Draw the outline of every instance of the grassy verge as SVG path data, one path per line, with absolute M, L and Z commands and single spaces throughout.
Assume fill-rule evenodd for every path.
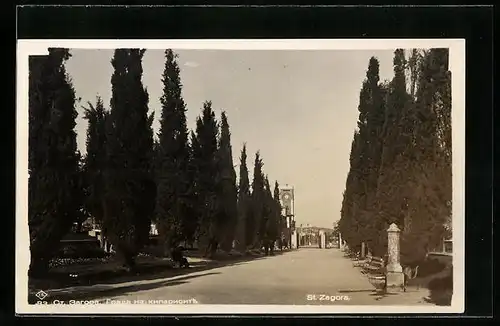
M 417 277 L 413 280 L 408 281 L 410 286 L 417 286 L 421 288 L 427 288 L 429 291 L 429 296 L 426 300 L 437 305 L 451 305 L 451 300 L 453 292 L 453 269 L 451 265 L 436 260 L 427 260 L 419 264 L 419 271 Z
M 449 274 L 443 277 L 436 278 L 429 282 L 428 287 L 430 291 L 429 300 L 437 305 L 442 305 L 447 306 L 451 305 L 452 298 L 453 292 L 453 275 L 452 270 Z
M 429 302 L 438 305 L 451 305 L 453 290 L 453 267 L 448 263 L 433 259 L 427 259 L 415 264 L 419 266 L 417 277 L 408 281 L 408 286 L 410 287 L 425 288 L 429 290 L 429 297 L 424 299 Z M 365 274 L 368 276 L 373 276 L 378 274 L 375 272 L 367 271 Z M 353 255 L 349 258 L 353 259 Z

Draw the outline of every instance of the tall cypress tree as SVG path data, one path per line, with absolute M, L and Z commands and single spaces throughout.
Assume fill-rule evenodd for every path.
M 405 68 L 406 64 L 404 49 L 397 49 L 394 54 L 394 77 L 390 84 L 386 108 L 386 116 L 383 133 L 384 141 L 378 179 L 377 194 L 378 221 L 372 225 L 379 235 L 373 240 L 378 251 L 385 251 L 387 239 L 386 227 L 391 223 L 397 223 L 403 230 L 404 220 L 408 212 L 406 205 L 409 187 L 407 175 L 409 159 L 406 151 L 411 145 L 411 128 L 410 122 L 403 119 L 411 105 L 411 98 L 407 91 Z
M 283 218 L 281 213 L 282 209 L 280 201 L 280 190 L 278 181 L 275 181 L 274 189 L 273 194 L 273 199 L 275 207 L 274 210 L 275 219 L 276 227 L 276 240 L 277 240 L 280 247 L 281 249 L 281 240 L 284 236 L 283 232 L 286 225 Z
M 359 108 L 360 113 L 358 127 L 359 125 L 360 155 L 361 162 L 359 169 L 360 175 L 357 180 L 358 184 L 357 197 L 355 201 L 357 205 L 358 223 L 358 232 L 361 239 L 373 247 L 373 240 L 378 236 L 374 231 L 373 226 L 377 219 L 376 203 L 375 199 L 381 155 L 383 126 L 385 115 L 384 91 L 379 82 L 379 63 L 377 59 L 373 57 L 370 59 L 365 81 L 361 94 Z
M 278 229 L 279 217 L 277 214 L 277 207 L 269 181 L 267 174 L 265 180 L 265 202 L 264 200 L 265 208 L 265 223 L 264 221 L 265 228 L 264 230 L 265 234 L 264 239 L 266 250 L 270 250 L 271 254 L 273 254 L 274 246 L 278 237 Z
M 199 248 L 200 242 L 199 242 L 202 231 L 201 224 L 204 205 L 203 204 L 204 201 L 202 197 L 201 177 L 201 150 L 200 145 L 198 142 L 197 134 L 193 131 L 190 132 L 189 170 L 189 177 L 191 184 L 191 201 L 190 199 L 192 216 L 189 220 L 189 232 L 183 232 L 190 243 L 194 244 L 196 242 Z M 197 118 L 197 131 L 201 131 L 201 119 Z M 186 235 L 190 233 L 190 237 Z
M 196 117 L 196 130 L 190 133 L 191 144 L 190 149 L 191 176 L 194 183 L 194 190 L 195 196 L 192 201 L 193 205 L 193 209 L 196 215 L 196 231 L 194 236 L 197 246 L 200 250 L 204 248 L 206 240 L 206 230 L 204 226 L 206 217 L 205 216 L 205 202 L 203 184 L 203 179 L 206 179 L 203 175 L 202 158 L 202 153 L 201 146 L 199 142 L 199 135 L 201 135 L 203 127 L 201 117 Z
M 343 238 L 349 245 L 353 249 L 359 250 L 362 240 L 358 232 L 358 229 L 360 225 L 358 221 L 359 214 L 357 214 L 359 205 L 356 200 L 359 192 L 363 191 L 361 187 L 361 166 L 362 162 L 361 153 L 361 143 L 359 131 L 356 129 L 352 142 L 350 156 L 350 169 L 347 176 L 346 187 L 343 195 L 343 199 L 341 211 L 341 217 L 339 221 L 339 230 L 342 234 Z
M 82 195 L 81 188 L 81 177 L 79 173 L 79 163 L 80 157 L 77 149 L 75 129 L 77 113 L 75 107 L 75 93 L 70 80 L 66 73 L 64 62 L 70 58 L 70 52 L 66 49 L 49 49 L 49 56 L 36 56 L 30 57 L 29 64 L 29 150 L 28 213 L 31 259 L 29 274 L 33 276 L 46 272 L 48 263 L 54 252 L 58 248 L 60 239 L 70 230 L 71 226 L 80 213 Z
M 134 224 L 136 235 L 136 244 L 138 251 L 148 242 L 151 225 L 154 215 L 156 192 L 156 184 L 154 178 L 153 164 L 154 152 L 154 142 L 152 124 L 154 120 L 154 112 L 148 114 L 149 108 L 149 95 L 142 83 L 142 73 L 143 75 L 142 61 L 145 51 L 144 49 L 130 49 L 130 61 L 128 71 L 131 81 L 130 85 L 131 89 L 130 95 L 129 105 L 136 110 L 136 140 L 134 146 L 135 157 L 137 169 L 137 194 L 135 198 L 135 207 Z
M 196 134 L 196 144 L 197 148 L 194 155 L 197 167 L 197 187 L 201 205 L 199 207 L 200 219 L 198 236 L 199 244 L 204 250 L 206 255 L 213 255 L 217 249 L 220 230 L 216 228 L 216 221 L 219 210 L 216 190 L 217 184 L 217 155 L 218 145 L 217 141 L 218 127 L 211 101 L 206 101 L 203 105 L 202 116 L 197 119 Z
M 238 197 L 238 217 L 236 245 L 237 249 L 241 252 L 245 251 L 247 247 L 247 225 L 249 216 L 250 202 L 250 186 L 248 173 L 246 147 L 245 143 L 241 151 L 240 160 L 239 182 Z
M 350 160 L 350 170 L 347 177 L 346 186 L 341 214 L 340 228 L 346 240 L 351 248 L 360 250 L 361 242 L 366 240 L 369 221 L 366 214 L 367 192 L 368 194 L 369 156 L 367 142 L 370 133 L 367 126 L 370 109 L 370 99 L 371 95 L 370 84 L 366 79 L 362 85 L 359 98 L 359 103 L 358 107 L 359 115 L 357 126 L 351 147 Z M 367 72 L 367 76 L 372 76 L 374 75 Z
M 96 223 L 102 224 L 104 212 L 104 204 L 103 199 L 105 194 L 104 173 L 107 163 L 106 140 L 106 120 L 109 116 L 109 112 L 105 110 L 101 97 L 97 97 L 96 104 L 88 103 L 88 108 L 84 108 L 85 118 L 88 122 L 86 145 L 86 155 L 84 159 L 84 164 L 85 194 L 86 192 L 85 205 L 86 210 Z M 104 234 L 107 232 L 103 230 Z
M 412 260 L 419 260 L 425 257 L 426 252 L 439 245 L 445 233 L 445 225 L 451 213 L 452 181 L 451 166 L 451 139 L 450 135 L 451 121 L 450 76 L 448 69 L 448 49 L 432 49 L 423 55 L 420 69 L 418 87 L 416 91 L 416 98 L 410 119 L 414 120 L 414 126 L 412 156 L 408 173 L 412 179 L 412 194 L 407 203 L 409 214 L 405 227 L 406 231 L 402 247 L 402 253 L 407 255 Z
M 182 97 L 182 87 L 179 75 L 180 71 L 175 54 L 168 48 L 165 52 L 165 64 L 163 76 L 163 94 L 160 100 L 162 105 L 162 113 L 160 123 L 159 142 L 156 175 L 158 179 L 156 207 L 156 220 L 159 225 L 159 231 L 164 243 L 167 254 L 171 247 L 176 245 L 190 235 L 182 233 L 189 231 L 192 224 L 189 220 L 193 218 L 191 209 L 191 183 L 189 170 L 190 166 L 189 161 L 190 154 L 188 140 L 188 133 L 186 119 L 186 110 L 184 101 Z
M 231 250 L 235 236 L 235 232 L 237 221 L 237 201 L 236 174 L 234 168 L 231 143 L 231 136 L 226 113 L 222 111 L 221 118 L 221 129 L 218 153 L 218 172 L 220 177 L 219 184 L 220 182 L 218 198 L 222 202 L 219 207 L 220 211 L 218 215 L 217 227 L 223 230 L 221 240 L 221 248 L 227 251 Z
M 117 49 L 112 60 L 113 67 L 111 109 L 107 127 L 107 137 L 108 167 L 105 178 L 107 187 L 104 224 L 110 235 L 110 239 L 118 253 L 122 256 L 125 265 L 132 268 L 135 264 L 135 257 L 142 245 L 146 243 L 153 213 L 156 188 L 152 177 L 153 141 L 152 124 L 153 116 L 148 116 L 148 94 L 142 83 L 142 60 L 145 50 L 139 49 Z
M 264 205 L 265 195 L 264 186 L 263 163 L 258 150 L 255 155 L 252 187 L 251 204 L 252 208 L 251 211 L 251 221 L 249 237 L 250 243 L 252 248 L 260 248 L 263 235 L 262 232 L 262 227 L 264 216 Z
M 375 247 L 374 240 L 379 236 L 374 227 L 379 219 L 376 202 L 376 195 L 383 143 L 382 139 L 385 116 L 385 90 L 379 80 L 379 61 L 373 56 L 369 61 L 367 73 L 360 94 L 358 126 L 359 131 L 355 135 L 351 151 L 351 170 L 348 177 L 342 211 L 342 215 L 347 217 L 341 217 L 340 225 L 342 230 L 347 229 L 352 237 L 350 245 L 354 248 L 359 247 L 362 241 L 367 242 L 370 246 Z M 373 250 L 378 248 L 370 248 Z
M 377 59 L 373 57 L 370 60 L 367 75 L 367 82 L 370 96 L 368 104 L 369 110 L 366 121 L 366 129 L 360 131 L 364 137 L 364 142 L 366 157 L 363 163 L 365 170 L 364 178 L 366 189 L 365 200 L 362 214 L 367 228 L 361 231 L 368 245 L 376 255 L 382 255 L 377 246 L 375 241 L 378 237 L 379 219 L 376 196 L 383 143 L 383 131 L 386 112 L 385 100 L 386 90 L 380 82 L 379 73 L 379 63 Z

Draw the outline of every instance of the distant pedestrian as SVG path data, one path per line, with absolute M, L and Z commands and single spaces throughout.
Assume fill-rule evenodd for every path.
M 186 267 L 186 268 L 189 267 L 189 263 L 185 257 L 184 258 L 183 252 L 184 248 L 182 246 L 178 246 L 173 249 L 172 248 L 171 255 L 172 261 L 179 264 L 179 268 Z

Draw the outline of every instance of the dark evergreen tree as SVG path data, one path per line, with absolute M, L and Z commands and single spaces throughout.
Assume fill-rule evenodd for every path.
M 236 245 L 237 249 L 241 252 L 245 251 L 249 242 L 247 240 L 247 226 L 249 214 L 250 206 L 250 185 L 248 173 L 246 147 L 245 143 L 241 151 L 240 164 L 238 198 L 238 221 L 237 230 Z
M 132 98 L 129 101 L 131 108 L 136 108 L 136 114 L 137 124 L 135 129 L 137 138 L 135 146 L 136 152 L 135 157 L 137 164 L 137 187 L 136 206 L 137 208 L 134 221 L 136 236 L 136 245 L 139 251 L 149 240 L 149 236 L 155 208 L 157 187 L 154 177 L 154 133 L 152 128 L 152 124 L 154 120 L 154 112 L 148 114 L 149 108 L 149 95 L 142 83 L 142 60 L 145 50 L 141 49 L 132 49 L 130 52 L 130 62 L 128 70 L 131 80 L 129 96 Z
M 276 227 L 276 239 L 278 242 L 280 249 L 282 245 L 281 241 L 284 236 L 284 229 L 286 228 L 286 224 L 281 212 L 282 212 L 282 208 L 280 200 L 280 190 L 278 181 L 275 181 L 275 184 L 273 193 L 273 197 L 275 208 L 274 210 Z
M 152 127 L 153 115 L 148 116 L 148 94 L 142 83 L 142 60 L 145 50 L 139 49 L 117 49 L 112 60 L 114 71 L 111 81 L 112 87 L 111 109 L 107 125 L 107 142 L 108 164 L 105 176 L 106 184 L 105 213 L 104 226 L 108 231 L 108 235 L 116 250 L 121 255 L 126 266 L 133 268 L 135 264 L 135 257 L 142 246 L 147 242 L 154 208 L 156 189 L 153 178 L 153 138 Z
M 196 133 L 192 131 L 190 133 L 190 145 L 189 172 L 189 176 L 191 183 L 191 206 L 192 218 L 188 220 L 191 222 L 188 234 L 191 234 L 191 237 L 187 236 L 189 242 L 193 243 L 197 243 L 199 248 L 200 242 L 199 242 L 202 231 L 201 225 L 204 205 L 204 200 L 201 195 L 202 193 L 202 189 L 200 180 L 201 172 L 201 150 Z M 196 120 L 197 124 L 197 130 L 201 131 L 201 118 Z
M 75 93 L 70 80 L 66 73 L 64 62 L 70 58 L 69 50 L 65 49 L 49 49 L 49 54 L 45 56 L 32 56 L 29 60 L 29 144 L 28 219 L 29 223 L 31 259 L 29 273 L 32 277 L 42 274 L 48 269 L 48 262 L 58 248 L 60 239 L 68 232 L 80 213 L 82 202 L 82 181 L 79 171 L 79 163 L 80 157 L 77 150 L 76 135 L 74 130 L 77 113 L 75 107 Z
M 426 253 L 440 242 L 446 231 L 446 224 L 451 214 L 451 116 L 450 75 L 448 68 L 448 51 L 443 49 L 434 49 L 425 52 L 413 51 L 407 65 L 403 49 L 397 49 L 394 58 L 394 78 L 388 86 L 382 85 L 378 82 L 376 65 L 371 62 L 360 98 L 359 132 L 355 133 L 351 153 L 351 167 L 346 185 L 339 228 L 350 247 L 357 248 L 361 241 L 368 242 L 374 255 L 381 255 L 386 251 L 387 227 L 390 223 L 397 223 L 402 230 L 402 261 L 406 263 L 424 258 Z M 404 73 L 409 66 L 409 79 Z M 384 110 L 376 103 L 385 103 Z M 376 152 L 381 152 L 381 157 L 376 156 Z M 406 79 L 411 84 L 407 88 Z M 374 175 L 378 164 L 378 174 Z
M 264 186 L 263 163 L 258 150 L 255 156 L 253 178 L 252 186 L 251 203 L 251 219 L 250 232 L 252 233 L 247 233 L 249 237 L 250 242 L 253 249 L 260 249 L 262 243 L 263 233 L 264 206 L 265 194 Z
M 274 250 L 274 246 L 278 237 L 278 230 L 279 216 L 277 213 L 277 207 L 275 199 L 273 197 L 273 193 L 270 186 L 269 180 L 266 174 L 265 181 L 265 190 L 264 213 L 264 245 L 266 249 L 266 253 L 269 250 L 272 255 Z
M 413 120 L 413 137 L 408 174 L 411 178 L 410 187 L 412 193 L 407 202 L 408 212 L 404 227 L 405 229 L 402 250 L 408 260 L 420 260 L 424 258 L 426 253 L 440 245 L 442 238 L 446 232 L 446 224 L 451 214 L 452 183 L 451 154 L 451 98 L 450 93 L 451 78 L 448 69 L 448 49 L 432 49 L 423 55 L 421 63 L 415 102 L 410 115 L 407 119 Z
M 379 78 L 379 64 L 378 59 L 371 57 L 367 73 L 367 83 L 369 91 L 368 104 L 367 102 L 368 113 L 366 120 L 366 128 L 360 129 L 363 140 L 365 159 L 363 160 L 364 174 L 364 182 L 366 189 L 364 204 L 361 212 L 364 228 L 361 229 L 361 234 L 374 255 L 383 255 L 382 249 L 377 246 L 375 241 L 378 237 L 378 231 L 380 219 L 376 200 L 376 196 L 383 143 L 383 130 L 386 112 L 385 100 L 386 94 L 386 90 L 381 84 Z
M 362 158 L 361 157 L 361 143 L 359 131 L 356 129 L 352 142 L 350 156 L 350 170 L 349 170 L 346 182 L 346 188 L 343 195 L 343 199 L 341 211 L 341 217 L 339 221 L 339 229 L 344 239 L 354 251 L 360 249 L 362 240 L 358 231 L 360 225 L 358 221 L 359 217 L 357 213 L 359 210 L 359 206 L 357 202 L 359 192 L 363 191 L 361 181 L 362 180 L 361 171 Z
M 86 155 L 84 159 L 84 167 L 83 167 L 85 183 L 85 209 L 92 218 L 95 223 L 102 224 L 104 212 L 104 197 L 105 193 L 104 174 L 107 162 L 106 141 L 106 120 L 109 116 L 109 112 L 105 110 L 103 102 L 101 98 L 97 97 L 95 106 L 89 101 L 88 108 L 84 108 L 85 118 L 88 122 L 86 145 Z M 107 231 L 103 229 L 104 235 Z
M 200 216 L 198 232 L 198 243 L 200 247 L 204 249 L 205 255 L 212 256 L 216 252 L 218 245 L 218 239 L 220 239 L 220 230 L 216 228 L 217 215 L 219 212 L 217 196 L 217 186 L 218 182 L 217 177 L 217 154 L 218 146 L 217 141 L 218 131 L 218 127 L 215 115 L 212 109 L 212 102 L 206 101 L 203 106 L 202 116 L 197 119 L 196 134 L 196 146 L 194 154 L 197 172 L 197 188 L 200 205 L 198 209 Z
M 379 64 L 378 59 L 371 57 L 360 95 L 358 129 L 353 142 L 351 153 L 351 171 L 349 172 L 342 212 L 343 217 L 340 223 L 340 228 L 349 230 L 346 239 L 351 241 L 350 246 L 359 249 L 361 242 L 366 242 L 372 250 L 376 250 L 375 241 L 378 237 L 378 233 L 374 227 L 378 222 L 379 218 L 377 210 L 376 196 L 383 141 L 383 129 L 385 117 L 385 102 L 386 92 L 379 80 Z
M 236 185 L 236 174 L 234 168 L 231 143 L 231 136 L 226 113 L 222 111 L 221 118 L 221 129 L 218 153 L 218 170 L 219 178 L 218 197 L 220 201 L 217 228 L 221 229 L 222 233 L 221 238 L 221 248 L 226 251 L 230 251 L 233 246 L 233 241 L 235 238 L 235 233 L 237 221 L 237 199 L 238 197 Z
M 382 136 L 384 141 L 378 179 L 376 206 L 379 213 L 377 220 L 372 227 L 379 234 L 374 240 L 374 247 L 381 252 L 386 250 L 387 240 L 387 228 L 392 222 L 403 228 L 405 216 L 408 214 L 407 199 L 411 194 L 407 192 L 410 188 L 408 182 L 409 159 L 407 150 L 411 148 L 412 126 L 410 121 L 405 121 L 404 117 L 411 107 L 411 97 L 407 90 L 405 70 L 406 63 L 404 49 L 396 49 L 394 56 L 394 77 L 389 86 L 386 110 L 386 117 Z
M 182 95 L 182 87 L 180 79 L 180 71 L 175 54 L 169 48 L 165 53 L 165 64 L 163 76 L 163 94 L 161 98 L 162 110 L 160 125 L 156 172 L 157 181 L 156 220 L 165 250 L 165 253 L 169 253 L 172 247 L 178 245 L 180 241 L 186 240 L 192 236 L 191 231 L 192 223 L 191 219 L 195 218 L 192 213 L 192 188 L 190 170 L 190 151 L 188 141 L 188 134 L 186 118 L 186 108 Z
M 359 116 L 357 124 L 357 129 L 354 134 L 350 156 L 350 169 L 347 177 L 346 186 L 341 213 L 340 228 L 345 240 L 353 250 L 360 250 L 361 244 L 366 238 L 365 232 L 368 228 L 368 223 L 366 214 L 362 214 L 366 204 L 367 184 L 366 186 L 368 170 L 367 166 L 368 156 L 366 143 L 369 133 L 367 129 L 367 118 L 369 113 L 370 91 L 368 82 L 364 80 L 360 93 L 358 110 Z

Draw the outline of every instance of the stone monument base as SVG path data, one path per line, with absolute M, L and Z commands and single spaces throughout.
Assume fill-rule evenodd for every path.
M 401 272 L 389 272 L 388 270 L 386 277 L 386 283 L 387 291 L 392 292 L 402 292 L 403 290 L 404 278 L 404 274 Z

